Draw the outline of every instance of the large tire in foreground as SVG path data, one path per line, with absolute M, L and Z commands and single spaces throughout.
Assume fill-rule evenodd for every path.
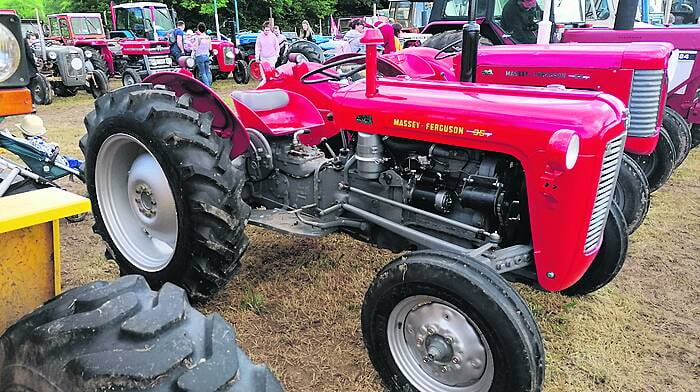
M 600 289 L 612 281 L 619 272 L 624 264 L 626 257 L 628 245 L 628 238 L 625 220 L 620 209 L 613 201 L 608 217 L 604 231 L 602 244 L 598 253 L 594 260 L 580 280 L 570 287 L 561 293 L 571 296 L 579 296 L 588 294 Z
M 220 289 L 229 281 L 240 266 L 240 258 L 249 244 L 243 227 L 251 209 L 240 199 L 245 172 L 230 162 L 231 140 L 218 137 L 211 129 L 212 114 L 202 114 L 190 109 L 190 96 L 176 97 L 173 92 L 154 88 L 149 84 L 140 84 L 118 89 L 95 100 L 95 109 L 85 117 L 87 134 L 81 138 L 80 145 L 86 159 L 86 181 L 95 219 L 93 230 L 106 241 L 108 249 L 107 255 L 118 263 L 122 274 L 142 274 L 154 288 L 171 281 L 186 289 L 193 299 L 208 297 Z
M 319 64 L 324 62 L 324 55 L 323 50 L 318 44 L 305 40 L 299 40 L 290 45 L 288 54 L 296 53 L 302 55 L 310 62 L 319 63 Z
M 390 263 L 379 272 L 366 293 L 361 318 L 363 335 L 370 359 L 387 388 L 392 391 L 448 392 L 455 391 L 490 392 L 541 391 L 544 374 L 544 348 L 536 323 L 527 305 L 511 286 L 493 270 L 474 260 L 452 254 L 432 251 L 412 252 Z
M 673 143 L 677 155 L 676 156 L 675 167 L 678 167 L 687 157 L 692 146 L 692 138 L 690 128 L 684 118 L 676 111 L 669 107 L 665 107 L 662 124 L 664 129 L 667 131 Z
M 672 141 L 666 130 L 662 128 L 660 132 L 657 146 L 654 152 L 649 155 L 641 155 L 629 154 L 637 162 L 644 172 L 649 184 L 649 188 L 652 193 L 657 190 L 666 183 L 671 176 L 675 167 L 676 157 L 676 152 Z
M 66 292 L 50 301 L 9 328 L 0 338 L 0 390 L 30 392 L 82 392 L 136 390 L 159 391 L 192 391 L 281 392 L 280 384 L 265 366 L 253 364 L 236 343 L 234 329 L 218 315 L 204 316 L 189 305 L 184 291 L 176 286 L 167 284 L 158 292 L 151 291 L 143 277 L 131 275 L 111 283 L 96 282 Z
M 632 234 L 643 222 L 648 212 L 650 201 L 650 194 L 648 182 L 643 170 L 639 166 L 634 159 L 624 154 L 621 164 L 614 195 L 614 200 L 622 212 L 627 226 L 627 233 Z

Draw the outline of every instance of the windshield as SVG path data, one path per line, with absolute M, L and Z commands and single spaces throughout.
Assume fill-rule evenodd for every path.
M 156 30 L 161 30 L 166 31 L 173 30 L 175 27 L 167 8 L 160 7 L 162 8 L 155 8 L 155 25 Z M 144 13 L 148 12 L 150 14 L 149 10 L 144 10 Z
M 71 17 L 71 25 L 74 35 L 102 35 L 103 31 L 101 22 L 100 18 L 94 17 Z
M 607 20 L 610 16 L 610 11 L 607 0 L 586 0 L 586 20 Z
M 405 27 L 409 27 L 411 6 L 411 2 L 406 1 L 402 2 L 392 2 L 390 5 L 390 17 L 394 19 L 398 23 Z
M 568 23 L 583 22 L 585 20 L 580 0 L 553 0 L 552 5 L 554 10 L 555 20 L 558 23 Z M 538 1 L 541 7 L 544 5 L 544 1 Z M 604 2 L 607 0 L 596 0 Z

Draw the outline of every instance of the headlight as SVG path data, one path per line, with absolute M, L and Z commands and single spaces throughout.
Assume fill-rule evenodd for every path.
M 56 60 L 57 58 L 57 54 L 54 52 L 50 51 L 49 53 L 48 51 L 48 57 L 53 60 Z
M 21 53 L 19 43 L 9 29 L 3 25 L 0 25 L 0 82 L 3 82 L 10 78 L 17 70 L 21 61 Z
M 84 56 L 88 59 L 90 59 L 92 56 L 92 52 L 90 51 L 84 51 Z
M 229 59 L 234 59 L 235 57 L 235 55 L 233 51 L 231 50 L 227 50 L 225 54 L 225 56 Z
M 555 132 L 549 139 L 548 159 L 553 168 L 561 171 L 573 169 L 578 159 L 580 150 L 580 138 L 573 130 L 567 129 L 562 129 Z
M 212 49 L 212 52 L 214 56 L 218 55 L 218 49 Z
M 194 68 L 195 66 L 195 59 L 191 57 L 187 57 L 185 62 L 187 67 L 190 68 Z
M 73 58 L 70 63 L 71 66 L 74 70 L 78 71 L 82 69 L 83 67 L 83 63 L 81 59 L 79 58 Z

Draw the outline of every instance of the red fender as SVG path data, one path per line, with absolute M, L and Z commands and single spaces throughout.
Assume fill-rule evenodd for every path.
M 249 146 L 249 136 L 240 120 L 236 115 L 217 93 L 196 79 L 192 78 L 190 71 L 184 70 L 191 75 L 189 76 L 182 72 L 162 72 L 151 75 L 143 79 L 144 83 L 151 83 L 155 85 L 163 85 L 173 92 L 179 97 L 188 93 L 192 98 L 191 108 L 203 113 L 210 112 L 213 116 L 211 128 L 222 137 L 231 139 L 232 146 L 230 156 L 231 160 L 246 152 Z

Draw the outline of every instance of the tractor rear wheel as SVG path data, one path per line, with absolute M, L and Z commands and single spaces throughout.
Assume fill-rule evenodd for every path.
M 662 123 L 663 127 L 668 133 L 672 141 L 677 154 L 675 162 L 675 167 L 678 167 L 687 157 L 692 146 L 692 137 L 690 128 L 684 118 L 674 110 L 667 106 L 664 110 L 663 121 Z
M 538 327 L 527 305 L 512 287 L 492 269 L 468 257 L 433 251 L 412 252 L 390 263 L 379 272 L 366 293 L 361 318 L 363 337 L 369 356 L 385 385 L 392 391 L 446 392 L 451 391 L 541 391 L 544 373 L 544 348 Z
M 649 155 L 641 155 L 629 154 L 637 162 L 644 172 L 649 184 L 649 188 L 651 193 L 657 190 L 666 183 L 671 176 L 675 167 L 676 157 L 676 152 L 672 141 L 666 130 L 662 128 L 660 132 L 657 146 L 654 152 Z
M 302 55 L 310 62 L 319 63 L 323 63 L 325 59 L 323 50 L 318 44 L 305 40 L 300 40 L 295 42 L 291 45 L 289 49 L 288 54 L 297 53 Z
M 90 92 L 94 98 L 98 98 L 110 91 L 109 90 L 109 86 L 108 79 L 106 73 L 98 69 L 95 69 L 92 74 L 92 78 L 90 81 Z
M 89 52 L 93 55 L 90 57 L 84 56 L 90 60 L 95 70 L 99 70 L 107 74 L 108 72 L 108 66 L 106 61 L 101 53 L 98 49 L 90 47 L 82 47 L 84 52 Z
M 251 209 L 240 199 L 245 172 L 230 161 L 231 141 L 218 137 L 211 129 L 212 117 L 210 113 L 202 114 L 191 109 L 189 96 L 176 97 L 173 92 L 155 88 L 149 84 L 140 84 L 118 89 L 96 100 L 95 109 L 85 117 L 87 133 L 79 143 L 86 159 L 86 181 L 95 219 L 94 231 L 104 239 L 108 247 L 107 255 L 118 263 L 122 274 L 142 274 L 153 287 L 160 287 L 166 282 L 172 282 L 185 288 L 193 299 L 205 298 L 220 290 L 239 269 L 240 259 L 249 244 L 243 227 Z
M 189 305 L 184 290 L 168 283 L 158 292 L 151 291 L 143 277 L 131 275 L 111 283 L 95 282 L 66 292 L 48 302 L 9 328 L 0 338 L 0 391 L 44 392 L 128 390 L 170 391 L 194 390 L 201 391 L 235 390 L 257 392 L 281 392 L 281 385 L 266 366 L 254 364 L 237 345 L 234 328 L 217 314 L 205 316 Z
M 650 195 L 648 182 L 644 173 L 635 160 L 625 154 L 623 156 L 615 190 L 614 199 L 624 216 L 627 226 L 627 233 L 631 234 L 641 225 L 645 218 L 649 209 Z
M 32 78 L 30 80 L 28 87 L 30 90 L 33 103 L 37 105 L 48 105 L 52 103 L 53 96 L 53 92 L 51 86 L 46 77 L 42 74 L 38 73 Z
M 142 79 L 138 72 L 132 69 L 125 69 L 122 75 L 122 82 L 123 86 L 128 86 L 141 83 Z
M 233 72 L 232 71 L 234 81 L 238 84 L 245 84 L 249 83 L 250 79 L 250 72 L 248 64 L 243 60 L 237 60 L 235 68 Z
M 628 238 L 626 225 L 624 217 L 619 207 L 613 201 L 604 231 L 602 244 L 597 255 L 592 263 L 579 281 L 561 293 L 570 296 L 582 296 L 596 291 L 611 282 L 618 273 L 622 267 L 626 258 L 628 243 Z

